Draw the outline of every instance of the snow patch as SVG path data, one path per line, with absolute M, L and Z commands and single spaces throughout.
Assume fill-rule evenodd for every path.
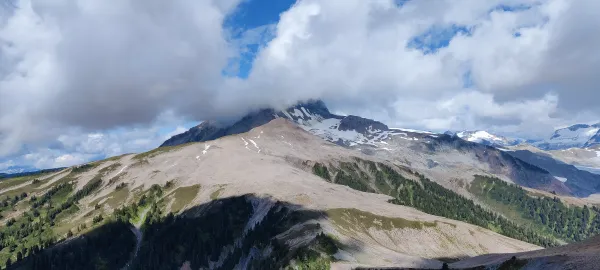
M 210 148 L 212 146 L 210 145 L 205 144 L 205 147 L 203 151 L 202 152 L 204 156 Z
M 254 146 L 255 148 L 259 149 L 259 148 L 254 140 L 250 139 L 248 139 Z
M 122 167 L 118 173 L 117 173 L 113 176 L 111 177 L 113 178 L 121 174 L 128 166 L 127 164 L 126 166 Z
M 555 178 L 560 181 L 564 183 L 567 182 L 568 179 L 567 178 L 554 176 L 554 178 Z
M 295 119 L 285 110 L 282 111 L 285 116 L 290 120 L 291 120 Z
M 292 113 L 291 113 L 292 115 L 297 117 L 298 118 L 302 118 L 300 119 L 304 118 L 304 116 L 301 111 L 296 108 L 295 107 Z
M 483 140 L 490 141 L 498 141 L 502 142 L 504 140 L 503 139 L 499 137 L 489 133 L 485 131 L 477 131 L 473 132 L 460 132 L 456 134 L 459 137 L 468 141 L 473 142 L 482 142 Z
M 580 128 L 573 130 L 569 128 L 564 128 L 556 130 L 552 137 L 548 140 L 540 141 L 534 145 L 549 145 L 551 149 L 557 149 L 577 147 L 582 147 L 594 136 L 600 131 L 600 128 L 591 126 L 586 128 Z
M 434 133 L 427 131 L 417 130 L 413 129 L 399 128 L 388 128 L 391 130 L 397 130 L 409 132 L 416 133 L 433 134 L 434 134 Z
M 383 131 L 370 128 L 367 130 L 368 134 L 366 136 L 354 130 L 338 130 L 341 120 L 332 118 L 330 119 L 314 119 L 310 121 L 305 121 L 301 128 L 317 136 L 334 143 L 341 140 L 351 146 L 362 144 L 366 144 L 374 146 L 383 140 L 387 139 L 390 135 L 390 131 Z
M 248 147 L 248 142 L 242 137 L 240 137 L 241 139 L 244 143 L 245 148 L 249 150 L 250 150 Z
M 313 119 L 313 115 L 309 113 L 309 111 L 303 107 L 300 108 L 302 111 L 308 118 Z

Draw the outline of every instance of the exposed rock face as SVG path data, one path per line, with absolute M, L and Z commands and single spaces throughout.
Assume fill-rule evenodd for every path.
M 381 131 L 386 131 L 389 129 L 388 126 L 380 122 L 356 116 L 350 115 L 343 118 L 340 123 L 338 130 L 342 131 L 353 130 L 363 134 L 369 131 L 375 132 L 376 130 Z
M 212 140 L 222 137 L 226 135 L 226 129 L 220 128 L 218 123 L 211 121 L 205 121 L 198 125 L 194 127 L 183 133 L 174 136 L 164 142 L 161 146 L 173 146 L 183 144 L 190 142 L 198 142 Z

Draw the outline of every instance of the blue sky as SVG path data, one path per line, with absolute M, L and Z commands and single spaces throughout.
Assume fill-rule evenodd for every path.
M 39 146 L 29 146 L 25 145 L 15 154 L 5 157 L 0 157 L 0 172 L 15 172 L 26 170 L 42 169 L 57 166 L 67 166 L 77 163 L 106 158 L 110 156 L 130 151 L 137 152 L 146 151 L 156 147 L 167 138 L 190 128 L 198 124 L 199 120 L 180 119 L 164 123 L 155 123 L 151 125 L 145 137 L 149 138 L 148 142 L 140 144 L 139 146 L 125 147 L 119 151 L 102 151 L 106 149 L 98 149 L 98 151 L 89 151 L 80 157 L 76 154 L 82 154 L 82 148 L 93 147 L 94 140 L 86 140 L 90 135 L 79 136 L 80 141 L 71 146 L 67 146 L 65 142 L 55 141 L 45 144 L 42 151 L 51 158 L 39 155 Z M 228 14 L 224 21 L 223 26 L 231 35 L 232 42 L 241 42 L 245 49 L 239 55 L 230 60 L 229 66 L 223 70 L 224 76 L 230 76 L 242 78 L 246 78 L 252 67 L 253 60 L 260 48 L 269 42 L 272 37 L 274 28 L 278 21 L 281 13 L 287 10 L 294 4 L 296 0 L 243 0 L 232 13 Z M 131 144 L 127 141 L 117 142 L 119 140 L 142 140 L 139 138 L 126 135 L 131 132 L 131 127 L 118 127 L 98 132 L 94 132 L 90 134 L 102 134 L 104 141 L 97 144 L 103 147 L 113 144 Z M 260 35 L 259 39 L 244 40 L 247 32 L 260 29 Z M 54 160 L 62 158 L 73 158 L 73 160 L 62 163 L 53 161 L 52 156 Z M 237 66 L 233 72 L 230 66 Z M 115 141 L 104 138 L 113 137 Z M 40 156 L 33 158 L 34 154 Z
M 274 1 L 264 0 L 244 0 L 233 13 L 228 16 L 225 21 L 224 27 L 232 30 L 232 38 L 240 40 L 244 37 L 244 33 L 250 30 L 260 28 L 271 25 L 275 26 L 279 20 L 281 13 L 289 9 L 295 2 L 295 0 L 278 0 Z M 231 65 L 239 65 L 236 72 L 229 72 L 225 71 L 225 75 L 246 78 L 251 70 L 253 60 L 260 48 L 270 41 L 273 37 L 272 29 L 261 30 L 259 42 L 246 44 L 247 51 L 243 53 L 239 58 L 233 59 Z

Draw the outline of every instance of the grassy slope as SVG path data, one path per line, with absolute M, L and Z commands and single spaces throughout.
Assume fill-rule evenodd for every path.
M 171 206 L 171 212 L 177 213 L 192 201 L 197 195 L 200 190 L 200 185 L 192 185 L 194 186 L 180 187 L 174 190 L 172 194 L 174 201 Z
M 334 183 L 345 185 L 355 189 L 367 192 L 375 192 L 389 195 L 395 198 L 392 203 L 414 207 L 427 213 L 470 223 L 492 230 L 504 235 L 539 245 L 550 246 L 557 244 L 543 234 L 537 234 L 535 230 L 519 226 L 511 220 L 500 217 L 476 204 L 471 200 L 465 198 L 419 175 L 419 180 L 410 180 L 401 175 L 398 171 L 405 171 L 404 173 L 417 175 L 415 173 L 399 168 L 393 168 L 387 165 L 356 158 L 354 162 L 340 162 L 339 164 L 326 166 L 318 163 L 313 166 L 313 172 L 326 180 L 333 179 Z M 339 175 L 344 175 L 340 179 Z
M 562 242 L 578 241 L 590 236 L 597 234 L 600 230 L 597 217 L 598 213 L 592 209 L 589 209 L 590 216 L 586 223 L 578 222 L 583 220 L 582 217 L 583 208 L 577 206 L 566 204 L 555 198 L 551 198 L 544 196 L 537 196 L 514 185 L 506 183 L 498 179 L 480 176 L 476 176 L 468 190 L 483 202 L 513 221 L 519 224 L 530 228 L 542 234 L 556 239 Z M 560 216 L 565 224 L 560 230 L 565 230 L 571 225 L 578 227 L 585 227 L 585 229 L 576 229 L 581 235 L 566 235 L 557 233 L 553 228 L 559 224 L 549 219 L 545 224 L 538 219 L 532 219 L 529 212 L 533 209 L 535 211 L 534 216 L 544 214 L 549 217 L 554 214 Z M 536 208 L 531 207 L 531 202 L 540 207 Z
M 474 195 L 482 202 L 488 206 L 495 211 L 501 214 L 507 218 L 518 224 L 529 228 L 538 231 L 546 236 L 553 237 L 551 233 L 545 228 L 537 224 L 531 220 L 524 218 L 520 212 L 516 209 L 507 205 L 501 203 L 490 198 L 487 194 L 490 189 L 494 188 L 495 184 L 491 183 L 483 182 L 480 178 L 476 178 L 471 184 L 468 190 Z

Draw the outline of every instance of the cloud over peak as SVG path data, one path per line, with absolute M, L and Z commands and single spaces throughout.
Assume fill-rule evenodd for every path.
M 600 67 L 600 18 L 593 13 L 600 8 L 600 2 L 592 0 L 570 1 L 563 0 L 425 1 L 330 1 L 300 0 L 280 14 L 265 14 L 280 20 L 255 27 L 249 20 L 262 14 L 250 14 L 230 23 L 233 14 L 241 11 L 250 0 L 150 1 L 134 0 L 111 2 L 96 0 L 10 0 L 0 5 L 0 157 L 24 156 L 23 147 L 45 149 L 48 145 L 69 138 L 86 141 L 90 134 L 104 134 L 102 140 L 119 129 L 145 128 L 149 134 L 156 134 L 157 123 L 166 124 L 160 118 L 168 112 L 178 125 L 186 119 L 198 120 L 236 117 L 258 107 L 285 107 L 298 101 L 314 98 L 324 99 L 332 109 L 375 118 L 391 125 L 435 130 L 488 129 L 543 137 L 556 126 L 579 122 L 598 121 L 600 113 L 597 71 Z M 125 151 L 117 141 L 121 151 L 76 148 L 51 154 L 54 159 L 74 160 L 75 154 L 115 154 Z

